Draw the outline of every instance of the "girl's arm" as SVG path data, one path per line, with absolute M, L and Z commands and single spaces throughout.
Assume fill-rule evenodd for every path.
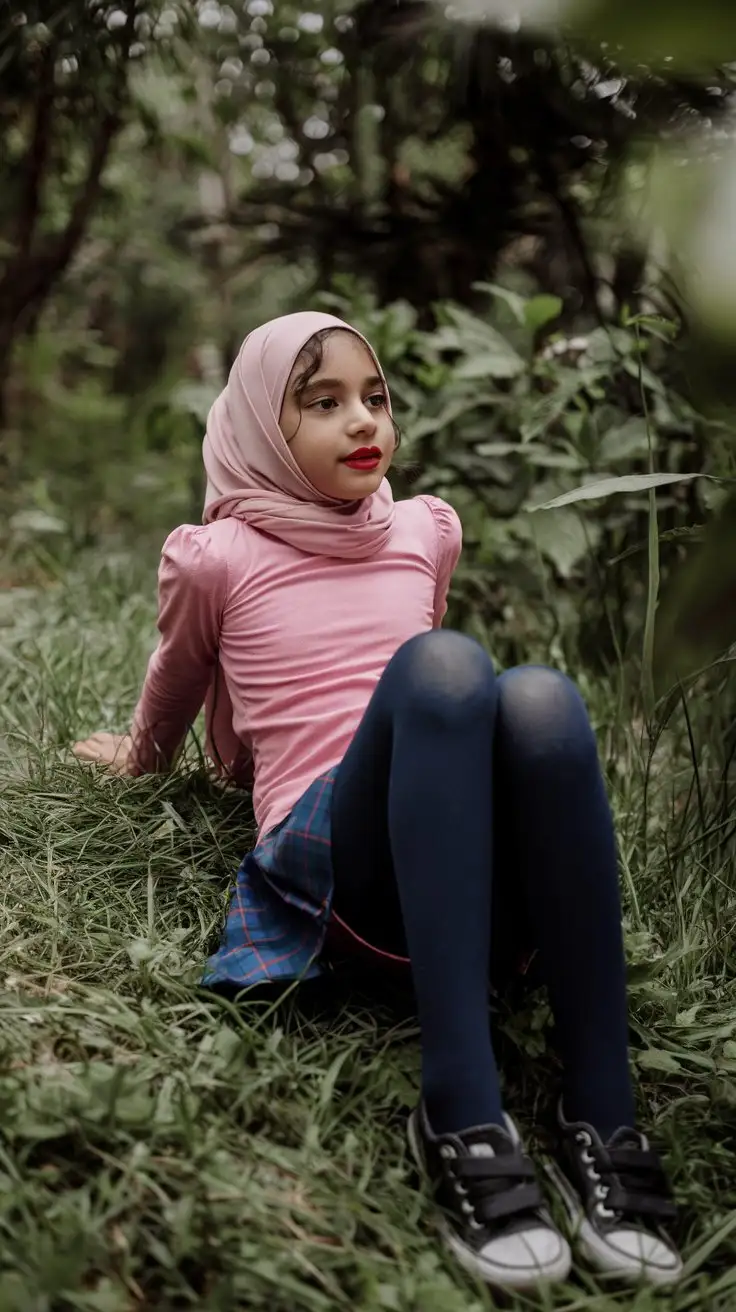
M 188 729 L 199 712 L 209 688 L 211 700 L 214 689 L 221 620 L 227 591 L 227 562 L 217 557 L 206 528 L 183 526 L 172 533 L 164 545 L 159 572 L 159 643 L 149 663 L 148 671 L 129 735 L 98 733 L 74 746 L 74 754 L 82 760 L 108 766 L 114 773 L 134 775 L 163 770 L 172 766 Z M 219 714 L 222 722 L 227 716 L 227 706 L 220 703 Z
M 230 695 L 218 661 L 220 624 L 227 593 L 227 559 L 218 557 L 206 529 L 183 526 L 172 534 L 164 546 L 159 573 L 159 644 L 151 660 L 130 733 L 123 735 L 101 732 L 75 744 L 73 751 L 79 759 L 105 766 L 118 775 L 134 775 L 166 769 L 173 763 L 186 733 L 204 701 L 206 710 L 206 751 L 219 777 L 247 788 L 253 783 L 253 758 L 248 746 L 235 733 Z
M 135 775 L 169 769 L 174 762 L 187 732 L 202 706 L 216 670 L 222 616 L 227 594 L 227 562 L 216 553 L 208 527 L 185 526 L 173 531 L 164 546 L 159 571 L 159 643 L 149 662 L 147 674 L 131 727 L 130 748 L 126 772 Z

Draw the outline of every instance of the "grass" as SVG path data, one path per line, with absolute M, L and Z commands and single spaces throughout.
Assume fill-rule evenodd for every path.
M 153 572 L 123 556 L 104 565 L 82 564 L 52 587 L 5 592 L 0 613 L 0 1310 L 8 1312 L 267 1309 L 272 1312 L 359 1308 L 372 1312 L 479 1312 L 495 1304 L 439 1255 L 427 1202 L 412 1186 L 403 1147 L 403 1114 L 417 1089 L 418 1053 L 415 1023 L 351 995 L 325 1015 L 260 1002 L 239 1010 L 196 989 L 203 958 L 216 940 L 229 882 L 252 833 L 247 800 L 219 792 L 196 770 L 196 750 L 174 778 L 117 781 L 90 773 L 69 759 L 66 745 L 85 730 L 125 727 L 153 637 Z M 734 852 L 722 779 L 727 744 L 725 695 L 690 698 L 690 730 L 679 711 L 650 755 L 611 686 L 586 687 L 608 766 L 619 823 L 631 972 L 632 1024 L 643 1114 L 666 1155 L 682 1208 L 680 1235 L 687 1259 L 687 1277 L 674 1295 L 606 1291 L 585 1273 L 553 1296 L 509 1299 L 506 1307 L 576 1310 L 731 1309 L 736 1305 L 736 1015 Z M 544 1007 L 533 997 L 498 1017 L 510 1103 L 525 1128 L 549 1105 L 555 1069 L 544 1050 Z

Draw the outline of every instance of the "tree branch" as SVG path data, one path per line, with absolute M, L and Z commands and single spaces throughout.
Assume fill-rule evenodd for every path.
M 122 127 L 130 48 L 135 38 L 135 21 L 138 10 L 137 0 L 127 0 L 127 18 L 125 27 L 121 33 L 122 49 L 116 66 L 110 105 L 103 115 L 90 152 L 86 175 L 74 203 L 65 229 L 56 240 L 54 252 L 49 251 L 47 258 L 52 260 L 56 274 L 66 268 L 87 227 L 93 205 L 98 195 L 103 170 L 114 138 Z
M 54 79 L 56 48 L 54 43 L 50 42 L 43 48 L 38 68 L 39 84 L 25 181 L 19 206 L 17 236 L 18 255 L 22 257 L 28 254 L 34 237 L 41 207 L 41 200 L 51 139 L 52 113 L 56 91 Z
M 25 330 L 33 325 L 55 282 L 68 266 L 86 231 L 99 192 L 102 175 L 114 138 L 122 126 L 130 47 L 135 37 L 135 20 L 138 10 L 137 0 L 127 0 L 127 22 L 121 34 L 121 49 L 114 73 L 109 105 L 101 118 L 89 153 L 86 174 L 73 203 L 66 225 L 62 232 L 48 238 L 35 252 L 27 240 L 21 257 L 12 263 L 0 280 L 0 315 L 13 330 L 21 321 Z M 41 177 L 39 173 L 32 194 L 29 184 L 28 201 L 40 208 L 40 187 Z M 32 167 L 29 176 L 34 177 Z

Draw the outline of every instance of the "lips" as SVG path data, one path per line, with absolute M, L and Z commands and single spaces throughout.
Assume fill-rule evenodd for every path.
M 382 453 L 379 447 L 366 447 L 357 449 L 348 456 L 343 459 L 343 463 L 353 469 L 367 471 L 375 469 L 382 459 Z

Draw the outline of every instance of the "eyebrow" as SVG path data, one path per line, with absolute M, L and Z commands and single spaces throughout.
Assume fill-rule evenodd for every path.
M 321 390 L 339 389 L 345 385 L 343 380 L 328 378 L 318 378 L 310 381 L 303 390 L 302 395 L 311 395 Z M 379 387 L 383 390 L 385 386 L 383 379 L 378 375 L 373 375 L 366 379 L 363 384 L 364 388 Z

